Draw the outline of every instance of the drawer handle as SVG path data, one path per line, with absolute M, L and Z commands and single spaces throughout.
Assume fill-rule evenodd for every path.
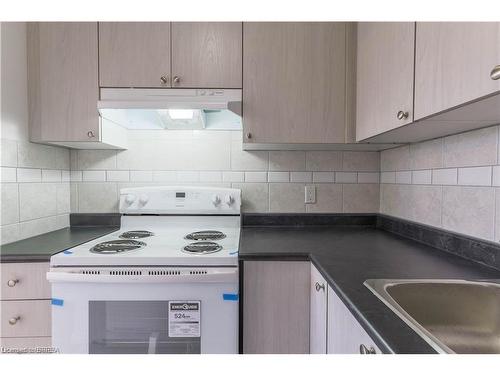
M 18 282 L 19 284 L 19 280 L 17 279 L 12 279 L 7 281 L 7 285 L 10 287 L 14 287 Z
M 499 80 L 500 78 L 500 65 L 498 65 L 494 67 L 490 74 L 491 79 L 494 80 Z
M 321 290 L 325 291 L 325 285 L 323 284 L 321 284 L 318 282 L 315 283 L 315 288 L 318 293 Z
M 360 354 L 376 354 L 374 347 L 367 348 L 364 344 L 360 344 L 359 348 Z
M 402 120 L 406 120 L 409 116 L 409 112 L 405 111 L 400 111 L 402 110 L 398 111 L 397 115 L 397 119 Z
M 15 316 L 17 317 L 13 317 L 9 319 L 9 324 L 11 325 L 15 325 L 21 318 L 20 316 Z

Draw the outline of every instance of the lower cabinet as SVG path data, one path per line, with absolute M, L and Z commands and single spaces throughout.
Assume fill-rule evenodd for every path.
M 243 261 L 243 354 L 302 354 L 309 353 L 310 297 L 310 262 L 306 261 Z
M 327 352 L 330 354 L 353 354 L 357 353 L 366 354 L 372 354 L 381 353 L 380 350 L 344 304 L 336 294 L 332 288 L 328 287 L 328 300 L 327 339 Z
M 49 263 L 39 263 L 0 263 L 1 295 L 0 347 L 4 350 L 9 350 L 42 347 L 49 347 L 51 343 L 51 300 L 50 285 L 46 279 L 46 273 L 49 268 Z

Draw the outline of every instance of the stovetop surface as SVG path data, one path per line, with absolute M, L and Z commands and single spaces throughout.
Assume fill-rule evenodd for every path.
M 240 234 L 240 216 L 122 216 L 121 229 L 81 245 L 67 250 L 55 255 L 51 259 L 51 266 L 190 266 L 237 266 L 238 260 L 238 250 Z M 143 247 L 129 251 L 111 254 L 107 253 L 94 253 L 90 251 L 95 245 L 107 241 L 121 240 L 120 235 L 128 231 L 150 231 L 155 235 L 139 239 L 147 245 Z M 194 254 L 183 251 L 184 247 L 197 241 L 184 238 L 194 231 L 213 231 L 219 231 L 225 234 L 224 238 L 212 241 L 223 247 L 221 250 L 213 253 Z

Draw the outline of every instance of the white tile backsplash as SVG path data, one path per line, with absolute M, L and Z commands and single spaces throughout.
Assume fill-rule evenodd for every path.
M 411 145 L 409 146 L 410 168 L 412 175 L 411 185 L 405 185 L 403 180 L 397 178 L 402 166 L 406 165 L 405 159 L 407 154 L 406 146 L 391 150 L 381 152 L 382 168 L 382 179 L 380 205 L 380 211 L 386 214 L 396 216 L 484 239 L 500 241 L 500 194 L 495 187 L 500 185 L 499 144 L 499 126 L 491 127 Z M 395 173 L 395 183 L 383 184 L 392 180 L 391 173 Z
M 430 170 L 417 170 L 412 172 L 412 183 L 417 185 L 424 184 L 431 184 L 432 178 L 432 171 Z
M 395 175 L 395 182 L 399 184 L 411 184 L 411 171 L 397 171 Z
M 492 182 L 492 167 L 471 167 L 467 168 L 458 168 L 458 185 L 481 186 L 491 186 Z
M 222 172 L 218 171 L 201 171 L 199 174 L 199 181 L 202 182 L 221 182 L 222 180 Z
M 268 172 L 268 181 L 271 182 L 289 182 L 290 178 L 290 173 L 288 172 L 270 172 L 272 171 Z
M 269 170 L 276 171 L 304 171 L 306 168 L 306 153 L 303 151 L 269 151 Z
M 42 182 L 61 182 L 62 180 L 62 172 L 61 170 L 43 169 L 42 172 Z
M 456 168 L 448 168 L 446 169 L 441 169 L 433 170 L 432 173 L 432 184 L 435 185 L 456 185 L 457 183 L 457 173 L 458 173 Z
M 378 184 L 380 180 L 380 173 L 378 172 L 359 172 L 358 175 L 358 183 L 374 183 Z
M 10 167 L 1 167 L 1 172 L 0 170 L 1 176 L 1 181 L 4 182 L 16 182 L 17 180 L 17 172 L 16 168 Z
M 245 176 L 244 172 L 230 171 L 227 171 L 223 172 L 223 182 L 243 182 L 245 178 Z
M 143 182 L 148 182 L 153 181 L 153 171 L 143 171 L 131 170 L 130 173 L 130 181 Z
M 335 175 L 334 172 L 313 172 L 313 182 L 322 183 L 333 183 L 335 179 Z
M 357 183 L 357 173 L 353 172 L 335 172 L 335 179 L 336 183 Z
M 395 172 L 381 172 L 381 183 L 386 184 L 396 183 L 396 176 Z
M 119 182 L 124 181 L 129 181 L 130 179 L 130 172 L 128 171 L 110 170 L 112 171 L 106 171 L 106 180 L 109 181 Z
M 98 171 L 90 170 L 88 171 L 83 171 L 82 178 L 83 181 L 99 182 L 106 181 L 106 172 L 104 171 Z
M 312 182 L 312 172 L 290 172 L 290 181 L 293 182 Z
M 18 168 L 17 171 L 17 181 L 20 182 L 41 182 L 41 170 L 39 169 L 23 168 Z
M 245 172 L 245 182 L 267 182 L 267 172 Z

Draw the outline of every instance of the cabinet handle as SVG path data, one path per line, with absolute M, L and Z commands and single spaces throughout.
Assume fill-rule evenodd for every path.
M 246 132 L 246 137 L 247 139 L 251 139 L 252 137 L 252 133 L 248 132 L 247 134 Z
M 168 76 L 164 75 L 165 76 L 161 76 L 160 80 L 162 85 L 163 83 L 164 85 L 168 83 Z
M 9 324 L 11 325 L 15 325 L 21 318 L 20 316 L 15 316 L 17 317 L 13 317 L 9 319 Z
M 180 76 L 174 76 L 173 79 L 173 83 L 176 84 L 180 83 L 181 79 Z
M 88 130 L 87 135 L 89 138 L 94 138 L 95 136 L 94 132 L 93 131 L 89 131 Z
M 402 120 L 404 120 L 408 118 L 409 116 L 409 112 L 407 111 L 400 111 L 402 110 L 398 111 L 397 115 L 397 119 Z
M 14 287 L 18 282 L 19 284 L 19 280 L 17 279 L 12 279 L 7 281 L 7 285 L 10 287 Z
M 360 354 L 376 354 L 374 347 L 369 347 L 371 348 L 366 347 L 364 344 L 360 344 L 359 349 Z
M 500 79 L 500 65 L 496 65 L 492 70 L 490 74 L 490 76 L 492 80 L 496 80 Z
M 315 288 L 318 293 L 321 290 L 325 291 L 325 285 L 323 283 L 321 284 L 318 282 L 315 283 Z

